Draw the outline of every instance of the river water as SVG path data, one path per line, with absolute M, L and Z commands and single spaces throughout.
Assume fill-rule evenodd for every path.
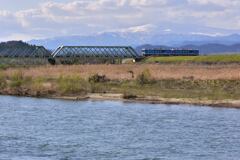
M 205 160 L 207 159 L 228 160 L 240 159 L 240 110 L 232 109 L 204 107 L 180 105 L 161 105 L 134 103 L 126 103 L 119 101 L 72 101 L 24 98 L 4 96 L 0 96 L 0 160 L 126 160 Z

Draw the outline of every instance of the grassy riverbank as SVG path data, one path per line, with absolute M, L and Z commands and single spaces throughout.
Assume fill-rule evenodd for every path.
M 186 102 L 195 104 L 198 103 L 209 102 L 205 104 L 211 105 L 212 102 L 221 104 L 227 100 L 240 100 L 240 90 L 239 65 L 233 64 L 235 65 L 215 65 L 211 66 L 201 65 L 121 65 L 92 65 L 60 66 L 42 66 L 30 68 L 9 68 L 0 72 L 0 90 L 1 94 L 41 97 L 47 97 L 51 98 L 56 97 L 74 97 L 77 99 L 84 99 L 84 98 L 94 94 L 108 95 L 104 97 L 112 97 L 110 95 L 119 94 L 118 98 L 130 100 L 137 100 L 158 101 L 162 103 L 176 102 L 182 103 Z M 201 73 L 205 73 L 207 75 L 198 75 Z M 178 68 L 178 74 L 174 74 Z M 95 70 L 95 68 L 100 68 L 100 70 Z M 215 75 L 211 75 L 211 73 L 215 73 Z M 215 72 L 222 70 L 222 72 Z M 240 103 L 238 104 L 240 108 Z
M 151 57 L 144 60 L 145 63 L 194 63 L 211 64 L 216 64 L 220 63 L 224 64 L 229 63 L 240 63 L 240 55 L 238 54 L 234 54 L 236 55 L 217 55 L 199 56 L 183 56 L 159 57 Z

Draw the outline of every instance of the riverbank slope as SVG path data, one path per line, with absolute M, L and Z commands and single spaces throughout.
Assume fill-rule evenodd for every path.
M 240 64 L 215 64 L 213 65 L 199 64 L 134 64 L 132 65 L 92 65 L 52 66 L 49 65 L 45 66 L 10 68 L 0 71 L 0 93 L 6 95 L 13 95 L 39 97 L 58 98 L 79 100 L 86 99 L 118 99 L 130 101 L 141 101 L 153 103 L 171 103 L 176 104 L 181 103 L 207 105 L 225 107 L 240 107 Z

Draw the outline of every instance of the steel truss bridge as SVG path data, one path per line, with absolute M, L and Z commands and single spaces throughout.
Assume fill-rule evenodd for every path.
M 63 46 L 59 47 L 54 51 L 52 52 L 46 49 L 42 46 L 29 46 L 25 47 L 0 47 L 0 63 L 21 64 L 44 64 L 48 63 L 55 64 L 77 64 L 94 63 L 92 64 L 99 63 L 121 63 L 123 59 L 127 59 L 129 58 L 137 60 L 137 59 L 141 59 L 141 55 L 138 54 L 132 47 L 128 46 Z
M 87 58 L 85 57 L 100 58 L 106 58 L 113 59 L 117 58 L 121 59 L 128 58 L 132 58 L 136 59 L 141 57 L 140 56 L 132 47 L 128 46 L 62 46 L 58 48 L 52 53 L 52 57 L 55 58 L 73 58 L 82 57 Z

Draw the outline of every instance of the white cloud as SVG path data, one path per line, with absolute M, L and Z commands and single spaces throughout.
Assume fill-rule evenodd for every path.
M 238 6 L 239 8 L 240 2 L 239 0 L 188 0 L 188 2 L 202 5 L 206 5 L 213 4 L 221 6 L 229 7 Z
M 240 0 L 154 0 L 74 0 L 67 3 L 50 1 L 42 3 L 37 7 L 30 9 L 23 9 L 19 11 L 0 11 L 0 34 L 4 37 L 14 37 L 10 35 L 22 35 L 17 37 L 34 37 L 48 37 L 66 35 L 83 35 L 115 30 L 119 30 L 129 32 L 156 32 L 159 27 L 159 32 L 180 32 L 183 30 L 189 30 L 189 34 L 190 32 L 202 33 L 202 31 L 194 31 L 197 29 L 191 26 L 207 27 L 216 28 L 221 28 L 229 30 L 240 30 Z M 173 29 L 172 26 L 183 26 L 180 28 Z M 184 27 L 188 29 L 180 29 Z
M 167 32 L 171 32 L 172 30 L 168 28 L 169 29 L 165 29 L 162 31 Z
M 32 40 L 34 38 L 41 39 L 42 37 L 35 35 L 31 35 L 23 34 L 13 33 L 15 34 L 11 34 L 5 37 L 3 38 L 5 39 L 0 38 L 1 41 L 5 41 L 14 40 L 12 39 L 17 40 L 27 40 L 25 41 Z

